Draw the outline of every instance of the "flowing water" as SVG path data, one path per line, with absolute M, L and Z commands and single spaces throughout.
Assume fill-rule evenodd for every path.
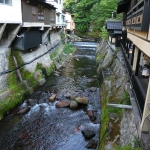
M 56 71 L 60 72 L 60 76 L 56 76 L 52 75 L 47 78 L 47 82 L 42 86 L 35 92 L 27 98 L 24 101 L 14 112 L 23 108 L 28 105 L 27 100 L 30 99 L 34 100 L 36 102 L 29 107 L 31 108 L 29 112 L 21 115 L 11 114 L 6 117 L 0 121 L 0 150 L 86 150 L 85 146 L 93 139 L 86 140 L 80 131 L 87 129 L 94 131 L 96 135 L 92 138 L 97 141 L 99 140 L 100 114 L 100 93 L 96 74 L 95 53 L 96 43 L 77 42 L 73 44 L 77 47 L 77 50 L 71 59 L 66 63 L 59 69 Z M 73 110 L 68 107 L 66 108 L 56 108 L 55 105 L 58 101 L 70 100 L 69 95 L 86 96 L 89 100 L 88 105 L 80 105 L 77 109 Z M 93 111 L 97 120 L 91 121 L 87 113 L 88 110 L 93 110 Z M 50 102 L 49 98 L 54 92 L 58 92 L 56 98 L 54 102 Z M 94 86 L 96 88 L 93 92 L 89 89 Z

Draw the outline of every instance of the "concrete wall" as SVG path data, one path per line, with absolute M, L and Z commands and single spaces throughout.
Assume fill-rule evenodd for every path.
M 46 45 L 44 44 L 40 46 L 36 49 L 33 51 L 26 53 L 25 53 L 21 51 L 20 50 L 20 55 L 23 61 L 26 62 L 33 60 L 34 58 L 39 56 L 46 52 L 61 41 L 61 37 L 59 31 L 53 30 L 51 30 L 50 33 L 50 41 L 46 41 L 49 43 Z M 52 60 L 50 58 L 50 53 L 47 54 L 31 63 L 31 64 L 25 66 L 25 69 L 32 73 L 35 71 L 37 64 L 37 63 L 42 64 L 43 67 L 45 67 L 49 68 L 51 66 L 52 62 Z
M 22 59 L 24 63 L 27 62 L 28 62 L 39 56 L 43 54 L 49 50 L 53 47 L 60 42 L 61 42 L 61 38 L 60 34 L 61 34 L 60 30 L 57 30 L 55 29 L 50 31 L 50 41 L 46 41 L 41 45 L 32 51 L 24 52 L 25 51 L 20 51 L 19 54 Z M 50 56 L 51 52 L 50 52 L 45 55 L 41 57 L 29 64 L 24 66 L 24 69 L 32 73 L 34 73 L 37 65 L 37 63 L 41 64 L 42 66 L 46 68 L 50 68 L 53 62 L 52 61 L 50 58 Z M 9 69 L 8 67 L 9 63 L 8 57 L 12 51 L 11 48 L 3 48 L 0 52 L 0 72 L 1 72 L 5 71 Z M 10 74 L 0 75 L 0 91 L 7 88 L 7 79 L 9 75 Z M 46 32 L 42 34 L 46 34 L 48 32 Z M 56 48 L 52 50 L 52 52 L 56 49 Z
M 43 65 L 43 67 L 47 67 L 49 68 L 51 66 L 52 62 L 50 59 L 49 53 L 40 58 L 32 62 L 31 64 L 24 66 L 24 69 L 30 71 L 28 72 L 34 73 L 35 70 L 38 63 Z M 27 53 L 22 53 L 24 52 L 20 51 L 20 55 L 23 61 L 23 62 L 27 62 L 33 60 L 34 58 L 39 56 L 46 52 L 47 52 L 48 49 L 46 45 L 43 45 L 41 46 L 35 50 Z
M 10 48 L 6 48 L 6 49 L 0 52 L 0 72 L 1 72 L 8 69 L 8 63 L 9 65 L 8 57 L 10 53 Z M 2 90 L 7 87 L 7 80 L 8 74 L 4 74 L 6 75 L 1 75 L 0 78 L 0 90 Z
M 21 4 L 21 0 L 12 0 L 12 5 L 5 5 L 0 3 L 0 23 L 22 23 L 22 19 Z

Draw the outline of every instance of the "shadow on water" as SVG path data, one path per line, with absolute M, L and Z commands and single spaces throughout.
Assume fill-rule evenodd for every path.
M 52 75 L 47 78 L 47 82 L 25 100 L 17 109 L 20 109 L 28 105 L 27 99 L 32 99 L 35 103 L 30 106 L 30 111 L 23 115 L 18 115 L 10 114 L 0 122 L 0 150 L 60 150 L 86 150 L 85 146 L 87 145 L 90 140 L 85 139 L 81 132 L 83 130 L 87 129 L 92 130 L 96 135 L 92 138 L 98 142 L 99 137 L 100 109 L 100 95 L 98 83 L 96 74 L 95 53 L 95 46 L 93 47 L 81 46 L 82 43 L 76 43 L 77 50 L 72 59 L 66 63 L 58 70 L 56 71 L 60 73 L 59 77 Z M 55 105 L 57 101 L 70 100 L 68 95 L 73 96 L 73 95 L 82 96 L 86 96 L 89 100 L 89 105 L 80 105 L 77 109 L 73 110 L 68 107 L 66 108 L 56 108 Z M 95 120 L 92 122 L 87 114 L 87 110 L 92 110 L 95 115 Z M 50 102 L 49 97 L 53 94 L 54 90 L 57 94 L 55 102 Z M 90 91 L 91 87 L 95 87 L 95 91 Z

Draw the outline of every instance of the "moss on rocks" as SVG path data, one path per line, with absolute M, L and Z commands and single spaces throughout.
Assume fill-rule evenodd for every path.
M 34 73 L 30 73 L 29 71 L 24 69 L 24 67 L 19 68 L 23 81 L 20 81 L 20 79 L 18 77 L 17 71 L 15 71 L 11 72 L 8 76 L 8 90 L 10 94 L 4 100 L 0 102 L 0 120 L 7 114 L 12 111 L 15 107 L 21 103 L 25 97 L 26 96 L 30 94 L 36 89 L 43 83 L 45 82 L 45 77 L 42 71 L 43 67 L 45 69 L 48 76 L 56 69 L 56 65 L 54 61 L 53 60 L 49 68 L 44 66 L 41 64 L 37 63 L 37 65 Z M 22 65 L 24 63 L 19 54 L 19 51 L 17 50 L 12 50 L 12 51 L 8 59 L 9 61 L 9 68 L 10 70 L 15 68 L 14 59 L 13 61 L 13 56 L 15 56 L 17 63 L 18 66 Z M 49 57 L 58 57 L 63 54 L 61 53 L 63 52 L 67 55 L 70 53 L 75 51 L 76 49 L 71 45 L 66 45 L 65 49 L 64 46 L 61 45 L 58 49 L 57 48 L 55 53 L 55 50 L 51 56 Z M 64 62 L 65 61 L 67 60 L 66 56 Z M 4 92 L 6 91 L 4 90 L 3 90 Z
M 119 126 L 122 116 L 122 109 L 109 107 L 108 108 L 107 103 L 124 104 L 128 104 L 129 102 L 129 96 L 126 90 L 125 91 L 126 85 L 126 77 L 124 71 L 124 69 L 121 64 L 119 60 L 115 57 L 114 58 L 114 53 L 109 49 L 106 41 L 102 40 L 100 44 L 97 48 L 96 52 L 97 72 L 98 75 L 102 75 L 103 80 L 100 87 L 101 91 L 101 99 L 102 107 L 101 122 L 100 137 L 100 141 L 99 150 L 101 150 L 106 149 L 106 145 L 110 145 L 111 141 L 112 143 L 111 146 L 114 147 L 114 146 L 119 144 L 119 137 L 117 138 L 118 135 L 120 131 Z M 118 117 L 114 120 L 118 120 L 116 122 L 111 119 L 111 116 L 114 114 Z M 114 126 L 116 126 L 118 130 L 113 130 Z M 115 55 L 120 52 L 118 51 L 119 50 L 115 51 Z M 113 141 L 112 142 L 112 138 L 114 140 L 116 137 L 116 141 Z

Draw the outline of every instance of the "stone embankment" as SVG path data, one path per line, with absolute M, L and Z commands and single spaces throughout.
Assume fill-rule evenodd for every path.
M 3 72 L 7 70 L 13 70 L 15 71 L 5 74 L 1 74 L 0 77 L 0 83 L 1 81 L 0 88 L 0 120 L 5 116 L 3 115 L 10 112 L 15 106 L 21 102 L 24 97 L 34 92 L 35 89 L 42 85 L 46 82 L 46 77 L 50 75 L 55 69 L 60 67 L 63 63 L 65 61 L 71 56 L 68 52 L 67 55 L 64 51 L 67 45 L 66 35 L 63 32 L 63 30 L 60 31 L 55 31 L 51 33 L 51 37 L 50 41 L 45 42 L 38 47 L 25 52 L 17 50 L 9 49 L 9 52 L 3 52 L 7 55 L 7 67 L 6 67 L 0 70 L 3 71 Z M 0 62 L 2 62 L 2 66 L 6 61 L 3 61 L 3 58 L 0 57 Z M 18 66 L 22 66 L 19 70 L 15 70 L 13 69 Z M 17 61 L 14 63 L 13 57 Z M 22 64 L 26 64 L 27 65 L 22 65 Z
M 127 90 L 127 77 L 126 70 L 122 53 L 119 49 L 120 48 L 116 48 L 106 41 L 103 39 L 97 48 L 96 53 L 97 72 L 99 80 L 101 92 L 102 109 L 101 120 L 100 142 L 99 150 L 107 149 L 113 150 L 116 146 L 120 147 L 129 145 L 128 146 L 128 147 L 133 148 L 139 148 L 138 135 L 137 130 L 135 124 L 135 119 L 133 115 L 132 109 L 127 109 L 115 108 L 107 105 L 108 103 L 111 104 L 116 104 L 131 105 L 130 101 L 130 97 Z

